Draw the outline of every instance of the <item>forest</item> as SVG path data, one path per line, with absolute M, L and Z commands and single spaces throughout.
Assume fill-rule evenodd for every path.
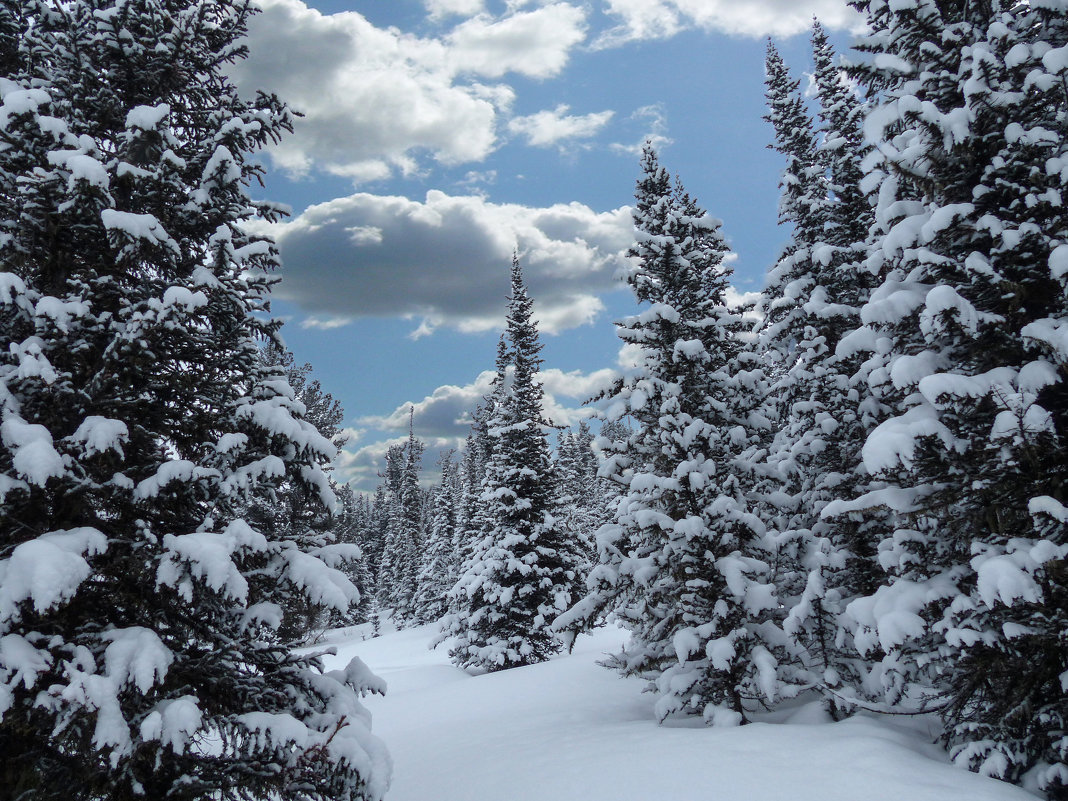
M 0 799 L 387 799 L 392 763 L 361 698 L 387 689 L 358 656 L 332 670 L 312 646 L 339 627 L 433 627 L 454 665 L 476 676 L 535 665 L 569 651 L 579 637 L 610 622 L 630 636 L 603 664 L 646 685 L 657 722 L 687 719 L 730 730 L 806 699 L 837 721 L 862 713 L 937 718 L 948 757 L 959 767 L 1012 783 L 1051 801 L 1068 800 L 1068 368 L 1068 4 L 1063 0 L 853 0 L 868 29 L 843 61 L 817 21 L 812 29 L 813 85 L 807 93 L 769 42 L 766 63 L 767 118 L 783 165 L 779 219 L 792 233 L 755 302 L 730 303 L 731 256 L 723 226 L 646 145 L 637 172 L 628 284 L 640 309 L 615 327 L 637 358 L 590 406 L 590 420 L 561 430 L 544 413 L 540 332 L 517 251 L 491 391 L 475 410 L 465 449 L 439 454 L 440 481 L 422 480 L 428 455 L 412 416 L 407 442 L 390 449 L 377 491 L 362 495 L 340 481 L 332 468 L 345 439 L 341 405 L 284 346 L 269 306 L 279 249 L 250 222 L 278 220 L 283 210 L 249 195 L 265 168 L 255 155 L 293 129 L 293 112 L 275 95 L 241 98 L 227 77 L 256 8 L 237 0 L 0 0 Z

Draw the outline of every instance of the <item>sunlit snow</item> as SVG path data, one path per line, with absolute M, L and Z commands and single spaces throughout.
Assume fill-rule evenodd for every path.
M 880 718 L 865 714 L 830 724 L 817 705 L 799 705 L 744 727 L 708 728 L 693 719 L 656 724 L 651 694 L 643 694 L 641 680 L 625 680 L 596 663 L 607 653 L 619 649 L 628 635 L 612 626 L 578 638 L 574 652 L 534 666 L 472 676 L 449 663 L 446 645 L 428 650 L 436 629 L 430 625 L 364 640 L 368 626 L 333 632 L 324 644 L 337 648 L 337 655 L 326 657 L 327 667 L 339 667 L 357 654 L 389 685 L 385 697 L 367 698 L 375 734 L 384 739 L 394 759 L 394 777 L 387 801 L 562 801 L 570 798 L 585 801 L 785 801 L 1025 801 L 1034 797 L 1017 787 L 951 766 L 943 749 L 933 742 L 938 721 L 925 717 Z

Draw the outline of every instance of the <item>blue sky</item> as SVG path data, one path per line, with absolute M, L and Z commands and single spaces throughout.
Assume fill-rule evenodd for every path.
M 756 290 L 788 233 L 776 225 L 780 159 L 768 149 L 771 129 L 762 119 L 765 39 L 770 35 L 800 78 L 809 69 L 808 28 L 817 14 L 843 50 L 856 19 L 842 0 L 313 0 L 258 0 L 263 10 L 250 27 L 250 58 L 233 70 L 242 91 L 273 90 L 303 114 L 294 133 L 266 155 L 269 174 L 262 195 L 291 206 L 293 215 L 274 229 L 285 263 L 273 310 L 288 321 L 282 333 L 298 360 L 311 362 L 324 388 L 344 403 L 351 439 L 338 471 L 360 489 L 371 489 L 387 443 L 407 434 L 407 408 L 414 403 L 416 432 L 435 454 L 466 436 L 463 415 L 486 390 L 505 304 L 510 253 L 517 247 L 544 332 L 544 378 L 550 415 L 562 425 L 579 419 L 581 402 L 618 369 L 621 356 L 612 321 L 633 311 L 629 291 L 614 278 L 631 238 L 630 210 L 641 142 L 652 137 L 664 163 L 713 216 L 724 219 L 724 230 L 737 254 L 735 285 L 740 292 Z

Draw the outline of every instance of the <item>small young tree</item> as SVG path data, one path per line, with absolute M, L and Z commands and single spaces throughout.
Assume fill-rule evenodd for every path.
M 592 446 L 594 438 L 587 421 L 583 420 L 578 425 L 576 430 L 570 430 L 560 435 L 557 449 L 558 499 L 559 505 L 557 515 L 561 526 L 579 545 L 584 556 L 583 577 L 587 574 L 595 554 L 594 534 L 607 520 L 603 482 L 598 477 L 599 464 Z

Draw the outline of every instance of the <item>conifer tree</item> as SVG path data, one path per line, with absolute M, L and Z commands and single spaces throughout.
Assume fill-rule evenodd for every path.
M 584 420 L 578 424 L 577 430 L 569 430 L 561 435 L 558 442 L 556 468 L 558 475 L 558 496 L 559 510 L 557 515 L 564 530 L 570 533 L 582 550 L 585 562 L 583 576 L 587 573 L 595 553 L 594 534 L 607 519 L 601 485 L 602 481 L 598 478 L 598 462 L 592 446 L 594 438 L 588 423 Z
M 473 426 L 475 431 L 468 435 L 459 470 L 460 493 L 457 508 L 457 520 L 454 546 L 457 557 L 457 579 L 464 571 L 465 567 L 481 537 L 485 524 L 485 518 L 480 498 L 484 467 L 481 418 L 481 410 L 475 410 Z M 450 611 L 452 611 L 452 601 L 450 601 Z
M 853 248 L 866 241 L 873 221 L 872 205 L 862 186 L 864 175 L 863 161 L 871 149 L 864 141 L 863 124 L 866 106 L 859 98 L 846 72 L 839 64 L 834 50 L 818 19 L 814 22 L 811 40 L 815 69 L 813 75 L 818 103 L 819 131 L 823 138 L 817 147 L 817 159 L 824 169 L 825 184 L 829 193 L 823 217 L 822 241 L 837 248 Z
M 389 506 L 387 490 L 385 484 L 381 483 L 376 487 L 370 506 L 369 529 L 366 541 L 366 548 L 368 563 L 372 573 L 372 581 L 376 589 L 376 597 L 381 601 L 383 594 L 383 585 L 388 579 L 384 566 L 385 554 L 389 528 Z
M 660 165 L 651 145 L 646 144 L 636 196 L 634 266 L 627 279 L 644 309 L 618 326 L 622 340 L 641 347 L 640 367 L 615 385 L 607 399 L 610 420 L 629 415 L 638 425 L 626 440 L 610 444 L 605 472 L 628 489 L 617 505 L 615 522 L 598 533 L 599 562 L 589 577 L 590 593 L 556 624 L 562 629 L 589 626 L 609 610 L 632 631 L 631 645 L 614 659 L 622 673 L 645 676 L 659 696 L 656 714 L 662 719 L 677 712 L 702 714 L 710 724 L 725 725 L 745 722 L 748 701 L 778 699 L 777 660 L 785 642 L 754 624 L 759 613 L 778 608 L 763 545 L 764 527 L 748 505 L 753 476 L 749 465 L 761 394 L 761 374 L 742 340 L 742 320 L 725 305 L 730 271 L 720 222 L 707 216 Z
M 436 621 L 442 618 L 448 610 L 447 596 L 458 577 L 456 491 L 454 476 L 455 465 L 452 460 L 454 451 L 450 450 L 443 454 L 441 462 L 441 482 L 434 497 L 432 522 L 426 539 L 421 570 L 418 577 L 414 605 L 416 620 L 422 623 Z
M 572 604 L 578 587 L 581 558 L 577 546 L 561 530 L 551 511 L 556 507 L 555 486 L 543 412 L 542 388 L 538 380 L 541 345 L 518 259 L 512 259 L 511 288 L 506 325 L 507 345 L 498 350 L 498 376 L 484 422 L 488 445 L 481 499 L 487 526 L 452 593 L 458 609 L 444 624 L 442 637 L 452 637 L 450 654 L 457 665 L 497 670 L 541 662 L 560 650 L 563 643 L 550 627 L 555 617 Z
M 856 340 L 871 343 L 870 382 L 883 392 L 893 414 L 867 437 L 864 463 L 888 481 L 887 489 L 856 499 L 852 509 L 888 507 L 901 513 L 901 523 L 880 543 L 880 557 L 892 575 L 889 585 L 849 607 L 859 624 L 858 639 L 887 652 L 882 671 L 892 692 L 911 681 L 934 693 L 946 723 L 946 739 L 960 765 L 1017 782 L 1026 774 L 1052 798 L 1068 798 L 1068 702 L 1064 693 L 1066 612 L 1066 411 L 1066 319 L 1066 214 L 1060 198 L 1066 143 L 1063 133 L 1067 61 L 1058 55 L 1066 46 L 1065 6 L 1061 3 L 921 2 L 905 5 L 873 0 L 854 4 L 866 14 L 871 32 L 860 48 L 874 57 L 853 72 L 879 101 L 866 124 L 878 147 L 871 180 L 880 197 L 869 265 L 882 281 L 863 310 Z
M 880 577 L 866 527 L 846 515 L 827 520 L 821 513 L 834 500 L 853 497 L 866 479 L 857 454 L 879 408 L 861 400 L 867 394 L 850 380 L 858 365 L 839 349 L 843 334 L 855 327 L 859 308 L 870 289 L 858 262 L 872 215 L 859 184 L 864 150 L 859 130 L 861 106 L 834 65 L 834 53 L 817 22 L 813 35 L 822 142 L 781 57 L 769 43 L 767 67 L 768 120 L 775 131 L 775 148 L 787 158 L 782 181 L 781 222 L 792 224 L 792 237 L 770 274 L 762 297 L 766 314 L 758 340 L 764 360 L 775 367 L 768 412 L 777 422 L 777 431 L 769 446 L 768 473 L 763 480 L 762 513 L 775 548 L 775 583 L 788 613 L 782 624 L 796 645 L 791 681 L 824 689 L 833 715 L 862 683 L 866 666 L 842 635 L 844 608 L 855 595 L 873 592 Z
M 366 552 L 366 545 L 370 523 L 370 512 L 366 498 L 354 492 L 349 485 L 342 485 L 334 489 L 338 499 L 338 509 L 335 515 L 332 531 L 337 543 L 355 547 L 356 553 L 349 556 L 341 567 L 357 589 L 360 598 L 346 612 L 333 615 L 332 619 L 335 625 L 354 625 L 370 621 L 373 609 L 374 589 L 372 574 Z
M 423 499 L 419 478 L 422 456 L 426 446 L 414 436 L 414 406 L 411 413 L 409 436 L 403 452 L 403 464 L 394 496 L 390 522 L 392 551 L 390 555 L 390 564 L 394 618 L 401 626 L 414 622 L 418 619 L 415 606 L 424 540 L 423 509 Z
M 356 659 L 344 670 L 325 673 L 318 658 L 292 654 L 277 633 L 282 611 L 296 597 L 345 609 L 355 590 L 320 549 L 252 527 L 241 511 L 285 482 L 309 488 L 309 503 L 326 509 L 334 502 L 325 470 L 334 447 L 306 418 L 282 372 L 261 362 L 256 341 L 272 340 L 278 325 L 263 315 L 278 255 L 271 241 L 247 233 L 246 220 L 278 217 L 270 205 L 250 201 L 246 189 L 260 172 L 250 155 L 289 128 L 290 114 L 273 95 L 242 101 L 222 71 L 245 53 L 241 42 L 252 7 L 242 3 L 85 0 L 23 0 L 15 69 L 5 73 L 0 121 L 0 518 L 0 787 L 7 797 L 43 799 L 241 799 L 285 796 L 308 800 L 381 798 L 388 781 L 388 760 L 354 692 L 383 688 Z
M 274 484 L 269 496 L 252 500 L 241 514 L 253 527 L 272 538 L 300 542 L 306 547 L 314 547 L 329 558 L 330 565 L 352 575 L 360 569 L 357 564 L 362 558 L 359 547 L 339 539 L 337 533 L 340 517 L 348 513 L 342 503 L 335 505 L 333 514 L 310 496 L 317 488 L 286 478 Z M 260 358 L 265 367 L 274 367 L 281 371 L 293 394 L 293 399 L 305 420 L 333 445 L 331 462 L 336 459 L 348 438 L 342 431 L 344 413 L 339 401 L 323 390 L 318 380 L 310 379 L 312 367 L 308 362 L 298 366 L 292 353 L 273 344 L 260 351 Z M 278 633 L 285 638 L 302 643 L 314 639 L 335 619 L 355 614 L 354 608 L 343 612 L 313 600 L 295 598 L 283 609 L 283 621 Z M 329 474 L 332 470 L 332 462 L 322 468 Z

